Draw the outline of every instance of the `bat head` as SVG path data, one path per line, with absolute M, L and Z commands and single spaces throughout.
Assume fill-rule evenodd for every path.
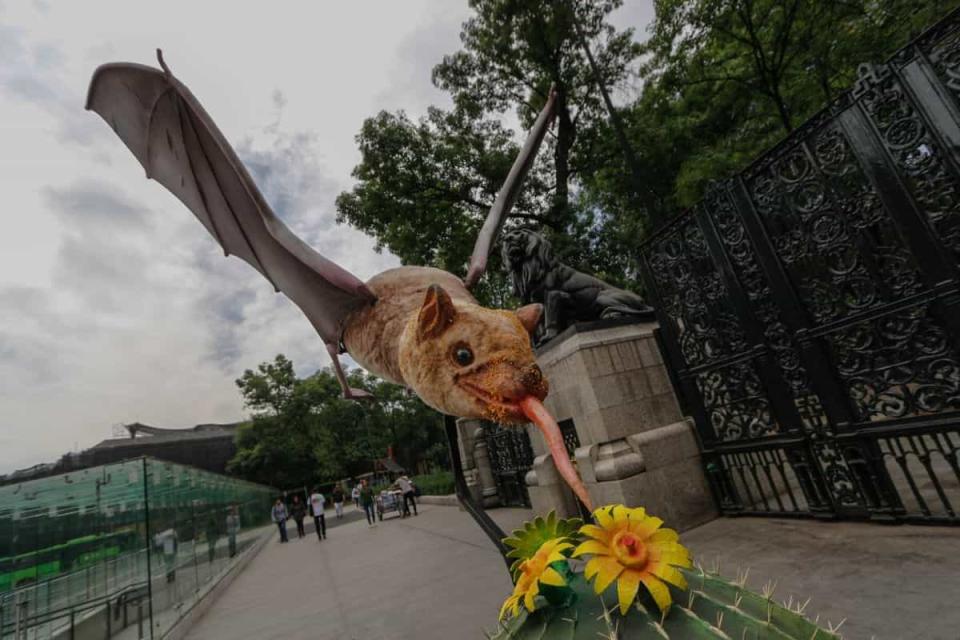
M 460 417 L 488 419 L 503 423 L 527 422 L 518 402 L 531 395 L 542 401 L 547 395 L 548 385 L 536 363 L 529 336 L 538 323 L 542 310 L 540 304 L 528 305 L 515 311 L 489 309 L 463 301 L 454 301 L 441 286 L 430 285 L 418 313 L 409 320 L 400 342 L 399 362 L 404 379 L 426 404 L 444 413 Z

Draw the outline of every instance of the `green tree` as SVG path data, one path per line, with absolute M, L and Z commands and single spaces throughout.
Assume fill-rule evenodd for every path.
M 550 205 L 544 213 L 544 223 L 555 239 L 566 240 L 566 235 L 575 229 L 577 213 L 571 197 L 571 190 L 582 167 L 592 161 L 591 149 L 577 144 L 580 130 L 604 115 L 603 105 L 597 92 L 590 66 L 579 43 L 577 27 L 591 43 L 599 74 L 604 85 L 615 85 L 627 77 L 629 66 L 639 53 L 631 30 L 617 32 L 605 19 L 622 1 L 560 0 L 549 2 L 534 0 L 471 0 L 470 5 L 476 14 L 464 23 L 461 34 L 463 49 L 447 57 L 433 69 L 434 84 L 449 91 L 458 105 L 487 114 L 515 110 L 525 127 L 531 124 L 545 101 L 552 84 L 558 93 L 556 131 L 552 147 L 552 196 Z
M 499 123 L 504 112 L 516 111 L 523 131 L 529 128 L 544 104 L 552 84 L 559 92 L 556 132 L 546 143 L 507 224 L 531 226 L 549 235 L 560 255 L 570 263 L 605 264 L 603 252 L 592 241 L 597 218 L 594 211 L 582 208 L 575 195 L 578 177 L 595 156 L 579 142 L 581 132 L 605 116 L 585 56 L 577 44 L 576 22 L 592 43 L 604 83 L 613 85 L 625 79 L 638 50 L 630 31 L 618 32 L 604 20 L 621 1 L 568 0 L 546 3 L 533 0 L 470 0 L 474 15 L 462 26 L 463 49 L 446 57 L 432 72 L 435 85 L 450 92 L 455 102 L 451 112 L 431 108 L 426 117 L 415 123 L 403 114 L 382 113 L 366 121 L 357 139 L 363 159 L 353 172 L 359 183 L 337 199 L 338 219 L 364 229 L 407 264 L 428 264 L 462 274 L 479 229 L 519 149 L 513 140 L 522 137 Z M 496 254 L 478 296 L 482 302 L 500 306 L 510 301 Z
M 374 236 L 378 249 L 387 248 L 406 264 L 429 265 L 463 275 L 479 230 L 518 151 L 509 131 L 496 121 L 473 118 L 462 109 L 448 112 L 431 107 L 425 117 L 414 123 L 403 113 L 383 112 L 365 121 L 357 139 L 362 159 L 352 172 L 358 183 L 351 191 L 340 194 L 337 200 L 338 222 L 346 222 Z M 523 195 L 515 207 L 512 218 L 539 221 L 536 194 L 543 192 L 542 179 L 532 171 Z M 493 255 L 494 262 L 484 295 L 489 303 L 502 303 L 507 293 L 505 280 L 497 267 L 499 256 Z
M 649 28 L 650 37 L 644 44 L 644 91 L 638 100 L 621 110 L 631 145 L 638 153 L 639 172 L 646 182 L 638 191 L 639 203 L 630 200 L 630 175 L 608 126 L 602 123 L 591 132 L 599 158 L 593 172 L 584 176 L 585 200 L 598 209 L 609 213 L 599 233 L 612 251 L 629 251 L 641 241 L 646 231 L 699 200 L 708 182 L 732 176 L 853 83 L 859 63 L 882 61 L 960 2 L 953 0 L 846 0 L 825 3 L 814 0 L 655 0 L 656 18 Z
M 240 428 L 237 439 L 238 451 L 228 468 L 230 472 L 251 480 L 283 488 L 304 486 L 333 481 L 372 470 L 373 460 L 384 457 L 391 445 L 401 464 L 413 471 L 432 447 L 444 439 L 439 416 L 403 387 L 382 380 L 354 368 L 347 373 L 351 385 L 374 393 L 378 402 L 365 403 L 343 400 L 335 374 L 327 367 L 306 378 L 297 378 L 292 363 L 281 354 L 272 361 L 260 364 L 256 370 L 247 370 L 236 382 L 252 414 L 252 424 Z

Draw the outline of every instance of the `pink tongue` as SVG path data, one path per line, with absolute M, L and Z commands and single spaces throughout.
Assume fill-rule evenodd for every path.
M 526 417 L 540 429 L 544 437 L 551 455 L 560 474 L 582 503 L 592 512 L 593 510 L 592 502 L 579 476 L 571 463 L 559 426 L 552 416 L 535 396 L 529 395 L 519 401 L 519 405 Z

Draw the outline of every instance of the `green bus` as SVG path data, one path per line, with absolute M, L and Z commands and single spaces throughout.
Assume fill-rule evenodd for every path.
M 17 555 L 0 558 L 0 594 L 26 584 L 52 578 L 62 573 L 84 568 L 117 556 L 138 546 L 136 530 L 131 528 L 107 534 L 94 534 L 75 538 L 64 543 Z

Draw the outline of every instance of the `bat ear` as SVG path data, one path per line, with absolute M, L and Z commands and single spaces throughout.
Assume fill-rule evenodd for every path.
M 438 337 L 454 322 L 457 313 L 449 294 L 441 287 L 437 285 L 430 285 L 426 293 L 424 301 L 419 312 L 418 321 L 418 339 L 423 340 Z
M 543 313 L 543 305 L 538 303 L 532 303 L 524 306 L 516 310 L 516 314 L 524 327 L 532 337 L 539 323 Z

